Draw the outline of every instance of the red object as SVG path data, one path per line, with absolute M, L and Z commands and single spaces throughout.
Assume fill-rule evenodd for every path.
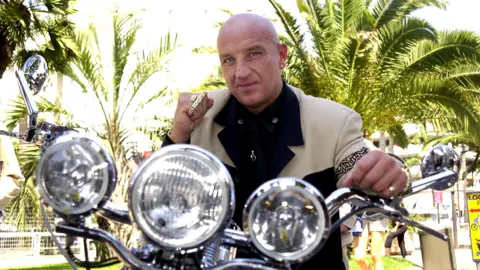
M 144 151 L 143 156 L 144 154 L 144 158 L 147 158 L 152 155 L 153 152 L 151 151 Z
M 443 196 L 442 198 L 443 192 L 439 191 L 434 191 L 434 199 L 435 203 L 442 204 L 442 202 Z
M 470 212 L 480 212 L 480 209 L 470 209 Z

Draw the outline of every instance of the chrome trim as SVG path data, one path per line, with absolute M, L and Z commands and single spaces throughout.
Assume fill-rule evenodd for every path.
M 107 201 L 104 205 L 99 208 L 98 214 L 99 214 L 105 218 L 108 219 L 112 220 L 119 223 L 132 225 L 132 223 L 130 219 L 129 212 L 128 208 L 123 209 L 119 207 L 110 201 Z
M 25 77 L 25 73 L 16 69 L 15 73 L 17 80 L 18 85 L 26 107 L 28 115 L 27 130 L 27 135 L 25 139 L 27 142 L 31 142 L 33 140 L 36 126 L 37 124 L 38 112 L 39 114 L 38 108 L 35 102 L 34 102 L 30 87 Z
M 37 188 L 41 196 L 41 199 L 44 204 L 53 208 L 56 213 L 63 217 L 87 216 L 94 212 L 98 211 L 110 198 L 115 189 L 117 178 L 117 171 L 112 157 L 104 145 L 96 140 L 87 136 L 68 131 L 61 134 L 53 140 L 49 142 L 38 164 L 35 172 Z M 65 143 L 66 142 L 79 142 L 88 143 L 98 149 L 98 152 L 103 158 L 107 164 L 107 185 L 104 193 L 96 203 L 97 204 L 91 206 L 90 210 L 78 212 L 69 210 L 60 209 L 56 209 L 55 206 L 45 199 L 48 198 L 44 182 L 40 181 L 43 166 L 46 161 L 44 157 L 48 155 L 50 151 L 55 151 L 55 146 L 61 143 Z
M 265 259 L 270 260 L 272 259 L 278 262 L 301 262 L 307 260 L 316 254 L 323 246 L 328 239 L 330 232 L 331 222 L 329 213 L 322 194 L 311 184 L 303 180 L 291 177 L 284 177 L 278 178 L 266 182 L 256 189 L 248 199 L 243 210 L 243 225 L 246 235 L 250 236 L 251 241 L 255 247 L 262 255 Z M 306 192 L 317 202 L 324 214 L 325 227 L 323 232 L 318 241 L 317 245 L 310 249 L 308 249 L 298 258 L 294 260 L 290 260 L 284 257 L 279 255 L 272 257 L 264 253 L 263 248 L 255 239 L 253 235 L 249 232 L 249 226 L 250 222 L 249 218 L 253 205 L 255 205 L 256 201 L 263 198 L 267 194 L 281 187 L 293 187 Z
M 448 182 L 448 185 L 451 186 L 458 180 L 459 176 L 455 171 L 449 169 L 445 169 L 445 171 L 439 173 L 413 182 L 410 189 L 402 196 L 402 198 L 410 196 L 418 193 L 424 190 L 432 188 L 439 183 L 444 181 Z
M 251 238 L 244 232 L 230 229 L 226 229 L 223 235 L 222 236 L 222 240 L 223 244 L 225 244 L 236 247 L 245 247 L 250 248 L 251 246 Z
M 72 227 L 64 224 L 58 224 L 56 227 L 56 232 L 63 233 L 71 236 L 82 237 L 100 241 L 105 241 L 114 251 L 117 256 L 121 259 L 123 263 L 135 269 L 150 270 L 156 270 L 160 269 L 151 264 L 145 263 L 134 256 L 125 246 L 122 242 L 117 239 L 111 234 L 107 232 L 101 230 L 84 227 L 80 228 L 76 227 Z
M 157 244 L 166 250 L 176 253 L 191 253 L 203 249 L 203 247 L 222 234 L 229 224 L 234 212 L 235 206 L 235 192 L 233 180 L 229 172 L 223 163 L 215 155 L 200 147 L 189 144 L 173 144 L 161 148 L 157 150 L 143 162 L 133 175 L 128 187 L 128 204 L 130 219 L 143 233 L 148 240 Z M 182 247 L 173 247 L 165 245 L 154 239 L 155 237 L 148 235 L 136 218 L 136 214 L 134 208 L 132 196 L 133 192 L 136 188 L 137 180 L 139 176 L 147 166 L 157 158 L 171 153 L 200 156 L 210 162 L 219 169 L 219 174 L 229 190 L 227 191 L 229 204 L 223 219 L 216 231 L 209 237 L 201 241 L 201 243 L 194 245 L 186 245 Z
M 367 196 L 365 193 L 359 190 L 348 188 L 340 188 L 331 193 L 326 199 L 326 205 L 330 217 L 334 216 L 339 210 L 342 205 L 351 201 L 351 200 L 358 199 L 364 201 Z
M 221 262 L 216 266 L 211 268 L 207 268 L 207 270 L 217 270 L 232 269 L 232 267 L 244 267 L 247 269 L 255 269 L 274 270 L 289 269 L 291 268 L 287 266 L 279 268 L 274 267 L 270 264 L 264 261 L 255 259 L 233 259 L 233 260 Z

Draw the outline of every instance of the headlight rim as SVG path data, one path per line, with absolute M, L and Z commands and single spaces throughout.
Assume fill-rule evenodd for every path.
M 331 222 L 327 206 L 323 195 L 311 184 L 304 180 L 293 177 L 278 177 L 264 183 L 255 190 L 247 200 L 244 207 L 242 217 L 243 228 L 245 232 L 251 240 L 254 247 L 258 250 L 260 255 L 265 259 L 271 261 L 283 263 L 300 263 L 309 259 L 319 252 L 329 238 L 331 226 Z M 306 191 L 315 198 L 323 212 L 325 221 L 323 234 L 319 238 L 316 246 L 303 252 L 303 254 L 294 259 L 287 259 L 279 255 L 272 255 L 264 251 L 265 250 L 250 232 L 250 215 L 252 208 L 257 200 L 262 199 L 266 193 L 275 189 L 281 184 L 281 183 L 290 187 L 290 183 L 294 183 L 294 186 L 302 189 Z
M 62 218 L 67 219 L 77 217 L 86 217 L 100 210 L 110 199 L 114 192 L 118 180 L 117 175 L 118 172 L 112 156 L 104 145 L 97 139 L 86 134 L 81 134 L 76 131 L 68 130 L 56 135 L 53 140 L 46 142 L 43 146 L 44 148 L 40 156 L 40 159 L 35 170 L 36 186 L 37 193 L 40 195 L 40 200 L 43 204 L 51 209 Z M 108 176 L 105 192 L 102 196 L 99 196 L 100 199 L 97 204 L 93 205 L 89 210 L 72 213 L 68 210 L 67 212 L 56 209 L 53 204 L 46 200 L 47 196 L 45 192 L 46 187 L 42 182 L 38 180 L 40 175 L 42 166 L 46 161 L 43 157 L 52 149 L 61 143 L 70 142 L 74 142 L 77 141 L 85 142 L 92 145 L 93 144 L 100 149 L 98 152 L 107 163 L 107 168 Z
M 223 162 L 209 151 L 196 145 L 188 144 L 174 144 L 162 147 L 153 152 L 148 158 L 142 161 L 142 162 L 132 175 L 128 185 L 128 208 L 130 219 L 135 227 L 141 232 L 146 241 L 159 245 L 166 250 L 178 254 L 182 254 L 193 253 L 201 250 L 219 236 L 228 226 L 233 216 L 236 201 L 234 184 L 231 175 Z M 229 189 L 227 193 L 229 198 L 227 212 L 214 233 L 209 237 L 199 243 L 185 247 L 173 247 L 160 242 L 155 239 L 143 230 L 141 225 L 138 221 L 134 212 L 133 198 L 133 191 L 139 176 L 146 167 L 158 157 L 173 152 L 179 153 L 183 152 L 187 153 L 192 152 L 196 154 L 199 154 L 211 162 L 219 168 L 219 172 L 227 178 Z

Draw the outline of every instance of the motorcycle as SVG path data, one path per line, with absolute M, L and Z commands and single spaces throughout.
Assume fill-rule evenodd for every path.
M 207 269 L 211 270 L 232 269 L 291 269 L 293 265 L 306 261 L 322 249 L 331 232 L 337 230 L 344 221 L 353 215 L 366 216 L 370 219 L 387 218 L 408 224 L 446 241 L 448 236 L 410 219 L 408 211 L 399 205 L 402 199 L 427 189 L 444 190 L 452 186 L 458 179 L 460 156 L 450 147 L 443 145 L 432 147 L 422 160 L 421 169 L 423 179 L 414 181 L 405 193 L 397 198 L 386 199 L 352 188 L 340 188 L 325 198 L 314 186 L 303 180 L 289 177 L 276 178 L 261 185 L 252 193 L 243 210 L 243 232 L 231 221 L 235 206 L 235 188 L 231 177 L 223 163 L 211 153 L 197 146 L 180 144 L 159 149 L 144 161 L 134 173 L 128 186 L 128 209 L 121 209 L 109 200 L 116 186 L 117 172 L 113 158 L 99 140 L 82 134 L 73 129 L 46 122 L 37 123 L 38 109 L 33 101 L 33 96 L 41 91 L 47 75 L 47 66 L 43 57 L 36 55 L 27 60 L 23 68 L 15 72 L 21 94 L 27 107 L 28 117 L 28 126 L 25 134 L 0 130 L 0 135 L 8 135 L 39 146 L 41 150 L 41 157 L 36 172 L 36 185 L 43 204 L 51 209 L 63 220 L 55 225 L 55 230 L 68 236 L 66 249 L 55 240 L 63 254 L 74 269 L 78 265 L 90 268 L 102 266 L 99 262 L 91 262 L 78 260 L 69 249 L 69 239 L 76 237 L 106 242 L 126 268 L 138 269 Z M 85 225 L 85 218 L 96 212 L 109 220 L 133 226 L 142 232 L 141 246 L 130 249 L 108 232 Z M 351 204 L 352 211 L 333 223 L 332 218 L 343 204 Z M 236 252 L 242 250 L 257 255 L 250 258 L 236 258 Z M 53 231 L 47 221 L 48 230 Z

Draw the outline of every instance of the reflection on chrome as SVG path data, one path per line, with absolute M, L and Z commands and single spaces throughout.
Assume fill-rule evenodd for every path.
M 310 190 L 304 188 L 305 182 L 287 178 L 273 180 L 266 183 L 259 188 L 249 200 L 247 207 L 248 219 L 246 228 L 247 232 L 251 235 L 253 244 L 263 253 L 272 258 L 279 261 L 293 261 L 300 260 L 307 257 L 323 243 L 324 233 L 329 226 L 328 220 L 326 214 L 326 208 L 323 204 L 323 199 L 319 193 L 310 193 Z
M 90 141 L 65 141 L 55 144 L 46 151 L 37 172 L 37 178 L 40 183 L 40 187 L 39 191 L 45 195 L 44 198 L 51 199 L 48 203 L 55 209 L 59 211 L 67 211 L 71 214 L 75 214 L 81 212 L 86 211 L 95 206 L 101 201 L 107 190 L 110 176 L 109 165 L 106 158 L 102 155 L 101 148 L 93 147 L 95 144 Z
M 220 227 L 225 225 L 231 214 L 231 190 L 233 190 L 231 180 L 219 167 L 208 159 L 196 153 L 181 154 L 175 152 L 154 153 L 134 177 L 131 192 L 132 213 L 138 224 L 151 239 L 162 245 L 175 249 L 185 249 L 192 248 L 200 244 L 217 232 Z

